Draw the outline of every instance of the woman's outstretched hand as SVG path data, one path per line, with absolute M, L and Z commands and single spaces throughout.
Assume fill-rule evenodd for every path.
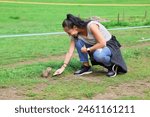
M 63 67 L 59 68 L 58 71 L 57 69 L 53 75 L 54 76 L 56 76 L 62 74 L 65 68 Z

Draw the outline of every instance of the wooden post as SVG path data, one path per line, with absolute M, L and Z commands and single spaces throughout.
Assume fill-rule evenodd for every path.
M 123 10 L 123 22 L 125 20 L 125 16 L 124 9 Z
M 145 11 L 144 19 L 145 18 L 147 18 L 147 11 Z
M 118 16 L 117 19 L 119 25 L 120 20 L 119 22 L 120 18 L 120 14 L 118 12 Z

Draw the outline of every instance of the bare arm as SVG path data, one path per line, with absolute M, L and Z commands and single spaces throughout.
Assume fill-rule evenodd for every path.
M 75 48 L 75 44 L 74 40 L 71 40 L 69 50 L 66 54 L 65 58 L 64 63 L 61 67 L 62 68 L 60 68 L 52 75 L 58 75 L 62 73 L 65 69 L 70 61 L 73 54 Z
M 67 64 L 69 63 L 74 51 L 75 47 L 75 42 L 72 40 L 71 39 L 69 50 L 66 54 L 64 62 L 64 64 L 68 65 Z

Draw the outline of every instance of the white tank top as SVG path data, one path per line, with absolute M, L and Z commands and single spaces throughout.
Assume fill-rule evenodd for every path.
M 93 24 L 97 24 L 99 26 L 99 30 L 102 34 L 106 41 L 106 42 L 110 40 L 112 36 L 108 30 L 101 24 L 97 21 L 90 21 L 87 25 L 87 37 L 80 35 L 78 35 L 78 39 L 80 39 L 87 43 L 91 45 L 95 45 L 97 42 L 92 33 L 90 29 L 90 25 Z

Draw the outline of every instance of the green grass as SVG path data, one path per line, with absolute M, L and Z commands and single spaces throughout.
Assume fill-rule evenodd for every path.
M 0 71 L 0 80 L 1 78 L 0 86 L 3 87 L 10 87 L 14 86 L 22 88 L 21 87 L 28 89 L 26 93 L 27 99 L 67 99 L 71 98 L 76 99 L 86 99 L 84 98 L 90 99 L 96 94 L 105 92 L 108 87 L 111 86 L 115 86 L 125 82 L 129 82 L 148 78 L 150 74 L 147 70 L 150 69 L 150 65 L 148 62 L 146 65 L 144 60 L 143 62 L 143 58 L 145 58 L 145 56 L 143 56 L 136 59 L 131 58 L 126 60 L 128 65 L 129 71 L 129 73 L 125 75 L 119 75 L 115 78 L 113 79 L 109 79 L 104 76 L 105 75 L 99 74 L 99 78 L 102 82 L 92 82 L 84 80 L 79 78 L 75 79 L 71 79 L 68 77 L 65 81 L 64 78 L 69 74 L 75 70 L 75 68 L 69 67 L 62 76 L 57 78 L 57 79 L 49 81 L 49 79 L 41 79 L 40 76 L 42 69 L 47 67 L 50 66 L 55 70 L 63 63 L 59 63 L 61 62 L 54 64 L 53 62 L 49 63 L 40 63 L 31 65 L 27 65 L 17 68 L 4 69 Z M 47 83 L 47 87 L 46 87 L 41 91 L 43 92 L 34 93 L 36 92 L 32 91 L 32 87 L 34 87 L 39 83 L 43 83 L 43 82 Z M 76 62 L 78 61 L 75 61 L 70 64 L 72 65 L 76 65 L 77 68 Z M 145 98 L 146 100 L 149 94 L 147 90 Z M 31 87 L 30 90 L 26 87 Z M 55 83 L 53 82 L 51 81 L 55 81 Z M 137 63 L 135 64 L 132 63 Z M 147 68 L 145 69 L 142 68 Z M 132 99 L 134 98 L 129 98 Z
M 58 55 L 62 55 L 66 53 L 69 46 L 69 37 L 66 35 L 60 35 L 58 36 L 43 36 L 25 37 L 21 37 L 4 39 L 0 39 L 0 46 L 1 44 L 0 53 L 0 64 L 3 65 L 10 64 L 27 60 L 29 60 L 37 58 L 44 58 L 50 56 Z M 124 46 L 127 47 L 134 46 L 135 44 L 139 45 L 141 43 L 137 42 L 137 41 L 141 39 L 142 37 L 147 38 L 149 38 L 149 28 L 147 28 L 143 29 L 128 30 L 120 31 L 111 31 L 112 34 L 117 36 L 117 39 L 123 44 L 123 48 Z M 129 56 L 133 54 L 130 54 L 126 56 Z M 133 49 L 129 50 L 132 51 L 132 50 Z M 126 36 L 121 36 L 124 35 Z M 15 48 L 14 46 L 15 44 Z
M 66 49 L 68 48 L 69 44 L 69 38 L 64 35 L 65 36 L 44 36 L 26 37 L 11 38 L 5 39 L 0 39 L 0 46 L 1 44 L 0 53 L 0 64 L 7 64 L 14 63 L 20 61 L 29 60 L 29 59 L 46 57 L 60 54 L 64 54 L 67 50 Z M 58 48 L 55 46 L 59 46 Z M 67 44 L 62 44 L 65 43 Z
M 80 15 L 80 17 L 84 18 L 88 18 L 92 16 L 97 16 L 108 19 L 112 22 L 110 22 L 104 24 L 108 27 L 121 26 L 125 26 L 146 25 L 150 25 L 149 18 L 150 20 L 149 10 L 150 12 L 150 7 L 144 7 L 146 6 L 140 7 L 114 7 L 108 6 L 110 7 L 100 6 L 102 7 L 96 6 L 80 6 L 80 9 L 79 6 L 62 6 L 56 7 L 58 6 L 42 5 L 37 5 L 21 4 L 1 3 L 0 6 L 0 12 L 1 10 L 0 17 L 0 28 L 4 30 L 0 30 L 0 34 L 12 34 L 33 33 L 45 32 L 58 31 L 63 31 L 61 25 L 62 22 L 65 18 L 67 13 L 71 13 L 75 15 Z M 124 13 L 125 20 L 120 22 L 118 25 L 117 17 L 119 12 L 120 14 L 121 21 L 123 16 L 123 15 L 123 11 Z M 147 11 L 147 16 L 145 19 L 145 11 Z
M 150 90 L 148 89 L 144 91 L 145 95 L 144 99 L 150 100 Z
M 123 54 L 127 63 L 129 71 L 130 72 L 125 75 L 120 75 L 118 76 L 114 79 L 107 79 L 104 75 L 100 74 L 98 75 L 100 75 L 98 79 L 101 79 L 101 82 L 96 82 L 98 83 L 86 81 L 82 79 L 71 79 L 70 81 L 68 75 L 78 68 L 79 64 L 79 62 L 75 59 L 73 59 L 69 66 L 63 75 L 55 79 L 56 83 L 51 82 L 47 79 L 42 79 L 41 80 L 40 75 L 43 69 L 49 66 L 53 67 L 53 72 L 62 64 L 62 60 L 59 61 L 54 63 L 53 61 L 46 63 L 40 63 L 28 65 L 24 65 L 20 67 L 6 69 L 6 68 L 1 69 L 0 72 L 0 86 L 3 87 L 20 87 L 24 86 L 25 88 L 30 87 L 31 87 L 31 89 L 27 91 L 26 97 L 27 95 L 28 99 L 67 99 L 71 98 L 80 99 L 85 99 L 83 98 L 91 99 L 96 93 L 105 92 L 108 86 L 113 86 L 117 85 L 121 83 L 128 82 L 136 80 L 140 80 L 148 78 L 150 74 L 149 72 L 147 72 L 150 68 L 150 64 L 148 61 L 149 57 L 149 47 L 144 47 L 140 49 L 131 49 L 129 48 L 124 51 L 123 50 Z M 37 94 L 32 91 L 32 86 L 33 88 L 37 83 L 48 82 L 47 85 L 43 91 Z M 66 77 L 68 77 L 67 80 L 62 80 Z M 144 99 L 148 99 L 146 95 Z M 121 99 L 126 99 L 126 97 L 125 97 Z M 129 99 L 133 99 L 132 97 L 130 98 L 129 96 Z M 137 63 L 135 64 L 132 63 Z M 145 69 L 142 68 L 147 68 Z
M 131 29 L 125 30 L 121 30 L 111 31 L 112 34 L 117 36 L 117 38 L 120 42 L 121 44 L 122 42 L 122 46 L 125 47 L 131 47 L 132 46 L 141 44 L 142 43 L 138 42 L 138 40 L 142 40 L 142 38 L 146 39 L 150 38 L 149 34 L 150 28 L 141 28 L 143 29 L 139 29 L 129 30 Z M 147 43 L 146 41 L 145 43 Z
M 96 3 L 94 4 L 98 3 L 102 4 L 103 3 L 113 4 L 116 3 L 120 4 L 120 3 L 124 4 L 122 3 L 128 4 L 126 3 L 131 4 L 137 4 L 146 3 L 146 4 L 150 3 L 150 2 L 146 0 L 141 0 L 143 1 L 139 0 L 135 0 L 137 1 L 131 0 L 125 0 L 127 1 L 123 0 L 100 0 L 102 1 L 96 0 L 85 0 L 87 1 L 83 0 L 79 0 L 73 1 L 75 0 L 68 0 L 70 1 L 66 0 L 56 0 L 58 1 L 54 0 L 26 0 L 27 1 L 40 2 L 56 2 L 60 3 L 58 2 L 69 3 Z M 16 1 L 25 1 L 25 0 L 13 0 Z
M 6 88 L 16 87 L 24 91 L 25 96 L 23 97 L 26 99 L 91 99 L 95 95 L 99 93 L 104 93 L 109 86 L 116 86 L 122 83 L 129 83 L 133 81 L 140 80 L 149 79 L 150 73 L 148 72 L 150 69 L 150 51 L 149 42 L 136 42 L 143 38 L 149 38 L 149 28 L 144 28 L 142 29 L 123 30 L 115 31 L 111 31 L 112 34 L 116 36 L 123 46 L 122 53 L 128 66 L 129 72 L 124 75 L 119 75 L 115 78 L 111 79 L 107 78 L 104 74 L 98 73 L 93 74 L 93 76 L 88 76 L 76 78 L 71 78 L 73 77 L 72 73 L 80 67 L 80 63 L 77 57 L 73 58 L 71 62 L 65 71 L 61 76 L 53 78 L 45 79 L 41 78 L 41 71 L 49 66 L 53 68 L 52 73 L 62 65 L 63 61 L 62 57 L 60 57 L 60 60 L 54 58 L 64 55 L 66 53 L 69 46 L 69 37 L 66 35 L 40 36 L 26 37 L 4 38 L 0 38 L 0 88 Z M 77 15 L 79 15 L 84 18 L 87 18 L 91 16 L 100 16 L 103 18 L 108 18 L 111 22 L 104 23 L 105 26 L 109 28 L 112 27 L 120 27 L 142 25 L 150 25 L 149 21 L 150 17 L 149 12 L 146 18 L 144 18 L 145 11 L 150 11 L 150 7 L 107 7 L 85 6 L 59 6 L 59 7 L 47 5 L 38 5 L 16 4 L 0 3 L 0 34 L 13 34 L 32 33 L 36 33 L 58 31 L 63 31 L 61 27 L 61 23 L 65 17 L 68 12 Z M 133 1 L 108 1 L 104 0 L 100 2 L 97 0 L 90 0 L 86 3 L 139 3 L 148 3 L 148 1 L 139 1 L 141 0 Z M 143 97 L 133 96 L 121 97 L 118 99 L 149 99 L 150 93 L 149 89 L 146 89 Z M 118 24 L 116 19 L 119 12 L 122 19 L 123 11 L 125 14 L 125 19 Z M 37 58 L 47 58 L 51 57 L 50 61 L 36 62 Z M 47 85 L 40 90 L 42 91 L 36 92 L 35 90 L 39 84 L 44 84 Z M 23 64 L 17 65 L 18 63 L 25 62 L 30 60 L 35 61 L 33 64 L 32 61 L 29 65 Z M 69 2 L 64 0 L 60 1 L 46 0 L 41 1 L 44 2 Z M 97 67 L 93 69 L 97 71 L 103 70 L 102 67 Z M 78 1 L 71 1 L 72 2 L 84 3 L 86 2 L 82 0 Z M 92 81 L 92 78 L 97 80 L 96 82 Z

